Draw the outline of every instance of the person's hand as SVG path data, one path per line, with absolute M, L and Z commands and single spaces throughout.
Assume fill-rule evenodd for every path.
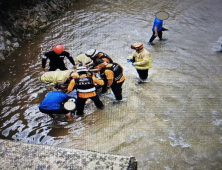
M 89 71 L 87 72 L 87 76 L 92 77 L 93 76 L 93 72 Z
M 75 65 L 74 64 L 73 69 L 77 69 L 77 65 Z
M 154 36 L 158 36 L 158 33 L 155 33 Z
M 43 68 L 43 71 L 47 72 L 48 71 L 47 68 Z

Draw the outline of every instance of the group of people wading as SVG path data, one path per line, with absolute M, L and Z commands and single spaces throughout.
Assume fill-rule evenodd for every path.
M 76 118 L 81 120 L 84 115 L 84 109 L 87 99 L 91 99 L 99 110 L 105 108 L 99 97 L 99 93 L 106 93 L 108 89 L 111 89 L 115 97 L 114 105 L 122 102 L 122 86 L 125 80 L 125 76 L 123 74 L 123 69 L 121 65 L 115 62 L 105 53 L 95 49 L 91 49 L 77 56 L 75 60 L 71 57 L 70 52 L 65 51 L 64 45 L 58 44 L 53 47 L 52 51 L 46 52 L 42 58 L 42 67 L 45 72 L 41 75 L 40 80 L 45 83 L 46 88 L 50 91 L 45 97 L 39 106 L 40 111 L 47 114 L 53 118 L 54 118 L 53 114 L 65 114 L 67 119 Z M 136 69 L 140 78 L 136 85 L 149 81 L 148 76 L 148 72 L 152 65 L 152 60 L 151 55 L 144 47 L 142 43 L 135 43 L 130 46 L 136 51 L 127 59 L 127 62 L 131 62 Z M 74 96 L 76 98 L 75 102 L 76 106 L 74 115 L 64 108 L 64 103 Z M 64 62 L 64 58 L 66 58 L 72 63 L 73 67 L 72 69 L 68 70 Z M 47 70 L 46 65 L 48 59 L 49 61 L 49 67 Z

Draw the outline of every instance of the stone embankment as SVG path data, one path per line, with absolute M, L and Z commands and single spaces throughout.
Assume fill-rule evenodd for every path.
M 0 62 L 4 60 L 14 52 L 18 48 L 22 45 L 23 42 L 34 38 L 40 31 L 44 31 L 53 19 L 59 15 L 65 12 L 67 8 L 75 4 L 75 0 L 17 0 L 1 0 L 0 5 Z
M 0 159 L 1 157 L 0 169 L 4 170 L 13 169 L 20 169 L 22 170 L 27 169 L 34 170 L 32 169 L 39 170 L 137 170 L 137 163 L 134 157 L 121 156 L 115 155 L 103 154 L 95 152 L 84 151 L 80 150 L 64 148 L 54 147 L 52 146 L 38 145 L 26 143 L 16 142 L 5 140 L 0 140 Z

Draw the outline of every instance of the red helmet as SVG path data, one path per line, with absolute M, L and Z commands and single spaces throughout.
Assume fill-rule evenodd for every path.
M 61 54 L 65 49 L 63 45 L 59 44 L 58 44 L 53 47 L 53 51 L 58 54 Z

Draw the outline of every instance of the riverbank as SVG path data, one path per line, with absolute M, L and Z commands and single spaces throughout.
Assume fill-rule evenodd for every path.
M 15 50 L 21 46 L 23 42 L 33 39 L 37 34 L 42 32 L 50 25 L 51 21 L 67 10 L 70 6 L 74 5 L 75 0 L 65 0 L 61 1 L 57 0 L 35 0 L 31 1 L 25 0 L 13 0 L 9 1 L 3 0 L 0 4 L 0 62 L 4 60 L 12 54 Z
M 73 169 L 78 170 L 82 169 L 91 170 L 99 169 L 130 170 L 137 170 L 137 163 L 134 157 L 121 156 L 117 155 L 102 154 L 100 153 L 80 150 L 63 148 L 48 146 L 44 145 L 38 145 L 27 143 L 17 142 L 6 140 L 0 140 L 1 155 L 0 153 L 1 160 L 0 169 L 39 169 L 43 170 L 45 169 L 49 170 L 62 169 Z

